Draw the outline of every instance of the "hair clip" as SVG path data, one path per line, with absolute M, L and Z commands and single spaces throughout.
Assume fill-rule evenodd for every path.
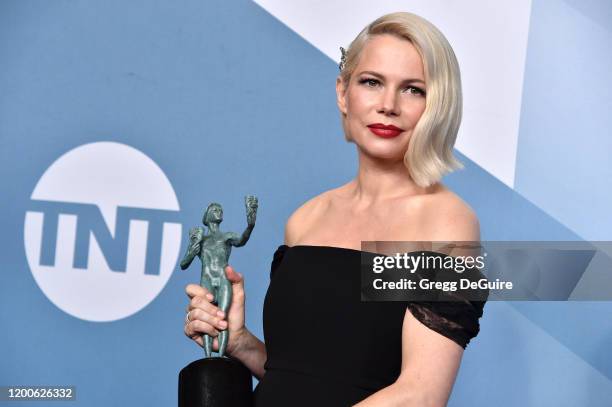
M 340 71 L 342 71 L 346 63 L 346 58 L 347 52 L 343 47 L 339 47 L 342 54 L 339 66 Z

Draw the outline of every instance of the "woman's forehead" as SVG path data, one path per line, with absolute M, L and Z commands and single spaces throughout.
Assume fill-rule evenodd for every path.
M 380 74 L 400 74 L 403 76 L 408 76 L 412 79 L 424 79 L 423 72 L 423 65 L 421 57 L 415 46 L 410 41 L 390 35 L 375 35 L 367 41 L 363 48 L 359 57 L 359 62 L 356 68 L 356 72 L 365 71 L 381 71 Z

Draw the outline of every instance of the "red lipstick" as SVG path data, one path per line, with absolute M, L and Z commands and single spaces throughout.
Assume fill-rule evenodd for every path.
M 371 132 L 380 137 L 385 138 L 392 138 L 397 136 L 405 130 L 392 125 L 385 125 L 381 123 L 376 123 L 367 126 Z

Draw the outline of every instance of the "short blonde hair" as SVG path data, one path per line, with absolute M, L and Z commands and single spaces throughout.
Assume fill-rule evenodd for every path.
M 360 53 L 367 42 L 373 35 L 389 34 L 410 41 L 414 46 L 422 58 L 426 85 L 426 107 L 412 134 L 404 159 L 404 163 L 416 184 L 422 187 L 427 187 L 437 182 L 446 174 L 464 167 L 454 156 L 453 151 L 462 116 L 462 92 L 459 66 L 455 55 L 447 39 L 433 24 L 423 18 L 409 12 L 397 12 L 385 15 L 377 19 L 363 29 L 351 43 L 346 52 L 340 75 L 343 84 L 346 88 L 359 61 Z M 346 140 L 350 141 L 344 115 L 341 114 Z

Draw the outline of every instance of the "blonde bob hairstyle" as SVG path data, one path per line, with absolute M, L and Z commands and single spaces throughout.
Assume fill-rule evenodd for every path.
M 423 61 L 426 90 L 426 104 L 424 112 L 414 129 L 403 161 L 413 181 L 421 187 L 427 187 L 437 182 L 446 174 L 464 167 L 452 154 L 462 116 L 462 92 L 459 66 L 455 55 L 449 43 L 442 33 L 430 22 L 414 14 L 406 12 L 397 12 L 385 15 L 377 19 L 363 29 L 348 47 L 341 69 L 340 76 L 345 89 L 350 82 L 352 74 L 358 64 L 360 53 L 369 39 L 374 35 L 389 34 L 410 41 L 416 48 Z M 346 116 L 341 113 L 341 118 L 346 140 L 353 141 L 347 131 Z

